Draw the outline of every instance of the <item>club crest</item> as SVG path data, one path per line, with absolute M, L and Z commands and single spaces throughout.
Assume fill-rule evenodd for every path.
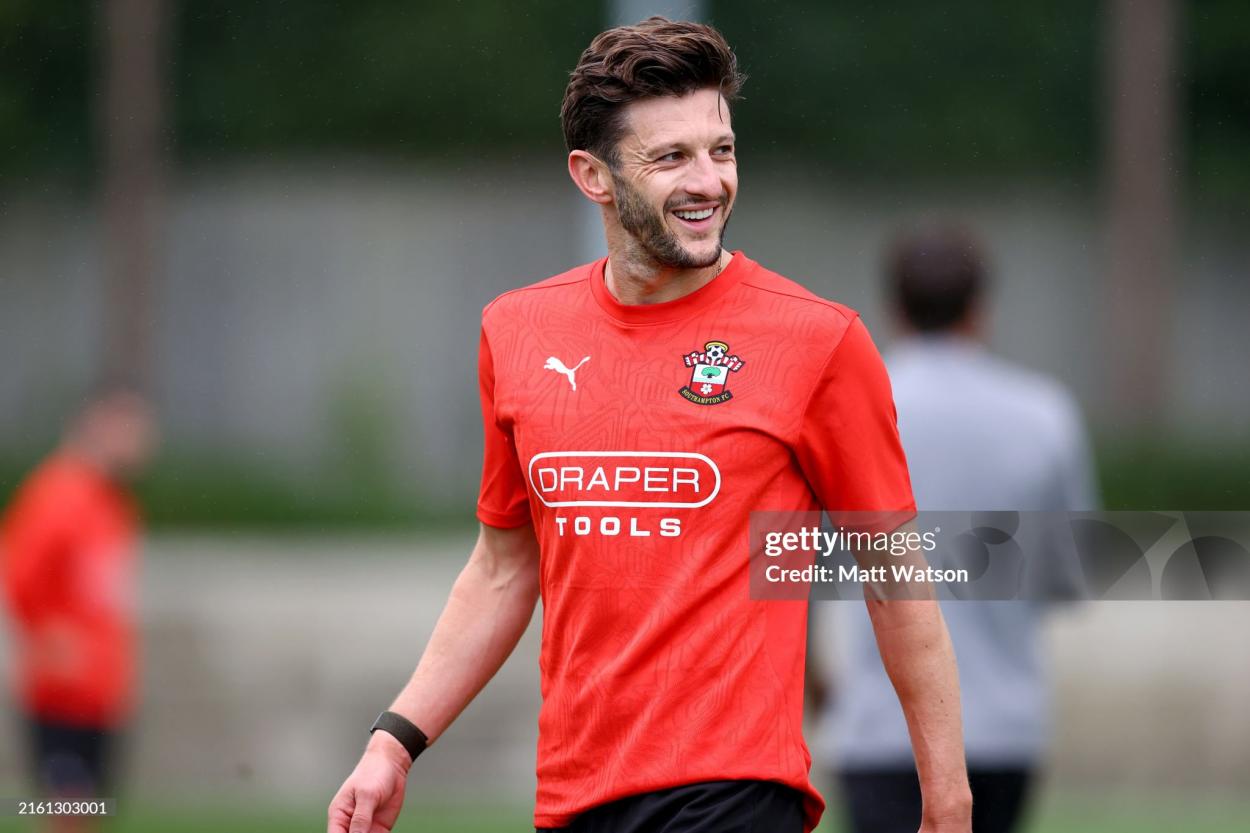
M 737 356 L 729 354 L 729 348 L 726 342 L 715 340 L 706 343 L 701 351 L 692 351 L 682 357 L 685 366 L 691 368 L 691 378 L 689 384 L 679 390 L 680 395 L 689 401 L 702 405 L 711 405 L 724 403 L 733 397 L 727 386 L 729 374 L 740 370 L 745 362 Z

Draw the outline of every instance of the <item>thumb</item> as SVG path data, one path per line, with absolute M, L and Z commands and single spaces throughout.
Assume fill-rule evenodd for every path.
M 349 833 L 369 833 L 375 809 L 378 803 L 378 796 L 372 791 L 357 790 L 355 797 L 355 805 L 349 828 Z

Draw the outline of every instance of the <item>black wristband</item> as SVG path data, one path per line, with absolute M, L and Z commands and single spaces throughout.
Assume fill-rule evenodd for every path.
M 413 761 L 423 752 L 428 745 L 428 737 L 408 719 L 397 713 L 389 711 L 383 711 L 374 723 L 370 730 L 370 734 L 380 729 L 389 733 L 404 746 Z

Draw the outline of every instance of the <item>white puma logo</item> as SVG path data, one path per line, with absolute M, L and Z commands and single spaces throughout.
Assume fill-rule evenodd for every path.
M 577 389 L 574 373 L 586 362 L 590 360 L 590 356 L 586 356 L 571 369 L 566 367 L 561 360 L 553 356 L 547 358 L 544 369 L 555 371 L 567 377 L 573 391 Z

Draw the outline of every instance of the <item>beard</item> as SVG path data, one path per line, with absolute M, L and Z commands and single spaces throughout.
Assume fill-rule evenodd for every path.
M 705 256 L 697 256 L 684 247 L 679 239 L 665 223 L 665 214 L 670 210 L 680 207 L 680 203 L 666 205 L 663 212 L 655 212 L 641 193 L 623 178 L 613 173 L 617 213 L 622 226 L 651 258 L 662 266 L 678 269 L 695 269 L 711 267 L 720 258 L 724 234 L 727 227 L 729 216 L 727 211 L 718 233 L 717 245 L 711 253 Z M 719 203 L 723 211 L 727 209 L 727 201 L 723 197 Z

